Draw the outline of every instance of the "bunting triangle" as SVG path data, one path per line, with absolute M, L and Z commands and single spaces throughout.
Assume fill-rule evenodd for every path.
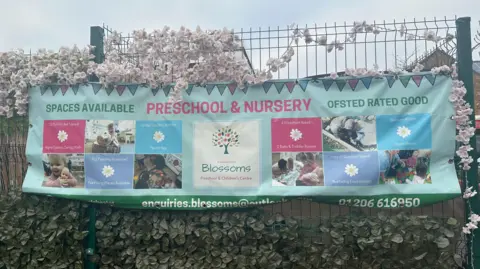
M 325 90 L 328 91 L 331 86 L 333 85 L 334 81 L 333 79 L 326 79 L 322 80 Z
M 106 89 L 107 95 L 110 96 L 114 89 L 114 88 L 113 84 L 112 86 L 108 86 Z
M 339 90 L 342 91 L 346 84 L 346 81 L 341 79 L 336 79 L 335 81 Z
M 51 85 L 50 88 L 52 92 L 52 95 L 55 96 L 59 89 L 60 88 L 59 85 Z
M 45 93 L 49 88 L 49 86 L 48 85 L 44 85 L 40 87 L 41 95 L 43 96 Z
M 154 88 L 152 88 L 151 91 L 153 95 L 153 96 L 157 96 L 156 95 L 158 92 L 160 88 L 158 87 Z
M 436 76 L 437 75 L 427 74 L 423 76 L 430 82 L 432 86 L 435 84 Z
M 227 86 L 228 85 L 223 84 L 220 84 L 216 85 L 218 90 L 219 90 L 220 95 L 223 95 L 224 92 Z
M 353 91 L 355 90 L 357 85 L 358 85 L 359 80 L 357 79 L 352 79 L 348 80 L 348 83 L 352 90 Z
M 124 91 L 125 91 L 126 86 L 124 85 L 117 85 L 116 88 L 117 92 L 119 96 L 122 96 Z
M 286 82 L 285 84 L 289 92 L 292 93 L 296 83 L 292 81 L 293 82 Z
M 265 93 L 268 93 L 273 83 L 271 82 L 264 82 L 263 84 L 263 88 Z
M 134 96 L 138 88 L 138 84 L 129 84 L 131 85 L 127 85 L 128 90 L 129 90 L 132 95 L 133 96 Z
M 302 90 L 305 92 L 306 88 L 308 84 L 309 80 L 299 80 L 298 83 Z
M 171 90 L 172 86 L 173 85 L 167 85 L 162 89 L 163 91 L 166 98 L 169 94 Z
M 101 89 L 101 85 L 98 83 L 94 83 L 93 85 L 92 83 L 93 92 L 94 90 L 94 95 L 96 95 L 99 91 Z
M 241 89 L 244 94 L 247 94 L 248 88 L 248 87 L 246 84 L 245 87 Z
M 371 77 L 364 77 L 366 78 L 361 78 L 360 81 L 362 81 L 362 82 L 365 87 L 365 88 L 369 89 L 370 86 L 373 78 Z
M 187 93 L 190 97 L 190 93 L 191 94 L 193 90 L 193 86 L 195 86 L 193 84 L 189 84 L 186 90 Z
M 69 86 L 67 85 L 61 85 L 60 87 L 63 97 L 69 88 Z
M 232 95 L 234 94 L 237 86 L 235 83 L 231 83 L 233 84 L 229 84 L 228 87 L 231 94 Z
M 411 78 L 411 76 L 400 76 L 399 79 L 405 88 L 407 87 L 409 82 Z
M 280 94 L 283 89 L 283 87 L 285 83 L 283 82 L 275 82 L 274 85 L 277 90 L 278 93 Z
M 72 85 L 72 89 L 74 93 L 74 95 L 77 95 L 79 88 L 79 84 L 74 84 L 76 85 Z
M 395 81 L 396 80 L 394 76 L 386 76 L 386 77 L 388 84 L 388 85 L 390 89 L 393 85 Z
M 206 88 L 208 95 L 210 95 L 213 90 L 215 86 L 215 84 L 207 84 L 205 88 Z
M 418 87 L 420 87 L 423 77 L 422 75 L 416 75 L 412 76 L 412 79 L 417 86 Z

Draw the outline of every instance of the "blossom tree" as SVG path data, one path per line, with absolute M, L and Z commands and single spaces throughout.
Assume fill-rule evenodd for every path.
M 105 61 L 100 64 L 92 63 L 91 47 L 79 48 L 75 46 L 71 48 L 62 47 L 58 52 L 41 50 L 28 56 L 20 50 L 0 54 L 0 116 L 12 117 L 15 111 L 19 116 L 27 113 L 29 87 L 48 84 L 72 85 L 87 82 L 88 75 L 96 75 L 105 86 L 113 86 L 119 83 L 134 83 L 145 84 L 154 88 L 175 82 L 175 88 L 170 93 L 169 102 L 181 101 L 182 92 L 191 84 L 204 85 L 208 82 L 221 81 L 235 82 L 240 89 L 249 84 L 259 84 L 272 78 L 274 73 L 287 66 L 295 53 L 293 47 L 301 42 L 322 47 L 328 52 L 343 50 L 346 44 L 355 42 L 358 34 L 370 34 L 377 35 L 383 32 L 398 32 L 408 40 L 419 39 L 435 42 L 452 40 L 454 36 L 439 37 L 432 31 L 425 31 L 424 35 L 411 34 L 405 25 L 398 29 L 389 29 L 363 21 L 354 23 L 346 40 L 331 40 L 325 35 L 312 35 L 309 28 L 302 29 L 293 24 L 288 28 L 292 31 L 285 51 L 277 58 L 272 58 L 267 61 L 266 66 L 252 71 L 246 60 L 235 57 L 235 52 L 242 48 L 241 40 L 229 29 L 204 31 L 198 26 L 194 31 L 183 27 L 176 31 L 168 27 L 150 32 L 143 30 L 134 31 L 127 55 L 119 53 L 114 47 L 122 42 L 120 34 L 114 32 L 105 39 Z M 347 74 L 356 75 L 380 75 L 379 71 L 362 68 L 354 70 L 347 70 Z M 137 61 L 130 61 L 133 56 Z
M 213 132 L 212 137 L 212 142 L 213 146 L 223 147 L 224 149 L 224 154 L 229 154 L 228 149 L 228 147 L 237 147 L 239 144 L 239 137 L 237 132 L 233 130 L 230 126 L 228 126 L 217 130 L 216 132 Z
M 95 66 L 95 73 L 103 84 L 113 84 L 123 82 L 145 83 L 154 88 L 171 83 L 175 83 L 175 87 L 170 96 L 170 102 L 181 101 L 181 91 L 187 88 L 189 84 L 195 84 L 204 85 L 208 82 L 221 81 L 234 81 L 241 89 L 247 84 L 257 84 L 272 78 L 272 73 L 289 63 L 293 55 L 293 49 L 289 48 L 280 59 L 272 59 L 267 64 L 269 69 L 251 71 L 246 60 L 237 58 L 235 53 L 241 49 L 241 42 L 233 33 L 233 31 L 225 29 L 221 30 L 203 31 L 199 26 L 195 31 L 182 27 L 177 31 L 165 26 L 162 30 L 158 30 L 148 33 L 144 30 L 135 31 L 126 55 L 120 55 L 114 46 L 122 41 L 120 35 L 115 32 L 105 40 L 106 59 L 104 63 Z M 135 55 L 138 56 L 134 64 L 129 60 L 127 55 Z
M 18 115 L 24 115 L 27 113 L 28 101 L 28 88 L 32 86 L 50 84 L 56 83 L 69 85 L 88 82 L 87 75 L 94 72 L 91 52 L 92 48 L 88 46 L 82 49 L 75 46 L 71 48 L 63 47 L 57 52 L 49 51 L 43 49 L 33 54 L 29 55 L 25 54 L 23 50 L 18 50 L 4 53 L 0 53 L 0 116 L 13 117 L 15 109 Z

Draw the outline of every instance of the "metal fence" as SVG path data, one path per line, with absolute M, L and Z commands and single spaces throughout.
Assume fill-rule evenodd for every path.
M 375 64 L 381 70 L 400 68 L 411 69 L 419 62 L 427 69 L 444 64 L 452 64 L 456 59 L 455 18 L 444 18 L 431 20 L 382 22 L 374 21 L 369 24 L 364 23 L 358 24 L 331 24 L 298 26 L 308 30 L 316 41 L 308 44 L 302 41 L 294 45 L 296 55 L 287 67 L 276 74 L 278 79 L 320 76 L 326 76 L 331 72 L 341 72 L 347 68 L 373 68 Z M 0 185 L 2 191 L 21 186 L 28 164 L 25 156 L 26 140 L 28 129 L 28 120 L 24 118 L 0 119 L 0 160 L 1 176 Z M 257 28 L 241 29 L 235 33 L 242 41 L 244 55 L 254 69 L 262 68 L 270 57 L 279 57 L 292 41 L 292 32 L 296 29 L 289 27 L 270 27 L 266 28 Z M 353 209 L 349 207 L 316 203 L 305 200 L 297 200 L 266 206 L 264 210 L 270 213 L 280 213 L 286 216 L 296 216 L 305 219 L 313 219 L 352 214 Z M 381 210 L 393 215 L 400 211 L 405 211 L 414 215 L 427 215 L 437 217 L 453 217 L 463 223 L 465 218 L 464 201 L 460 198 L 429 206 L 412 209 L 364 209 L 363 213 L 374 216 Z M 132 37 L 123 35 L 115 48 L 129 60 L 135 61 L 135 55 L 127 55 L 128 48 L 132 41 Z M 464 239 L 459 239 L 456 252 L 464 257 L 465 249 Z M 114 31 L 104 24 L 103 31 L 107 36 Z M 329 46 L 331 41 L 340 44 L 341 49 Z M 431 42 L 432 37 L 444 37 L 440 40 Z M 351 30 L 359 27 L 363 24 L 363 29 Z M 375 29 L 376 33 L 372 33 L 371 29 Z
M 409 21 L 381 21 L 334 24 L 312 25 L 240 29 L 233 33 L 242 41 L 242 53 L 253 70 L 265 68 L 268 59 L 274 57 L 279 58 L 292 43 L 296 54 L 286 67 L 275 74 L 274 78 L 281 79 L 328 76 L 332 72 L 342 73 L 347 68 L 361 68 L 385 70 L 403 69 L 411 71 L 418 64 L 423 65 L 426 70 L 443 65 L 451 65 L 456 62 L 457 45 L 456 40 L 456 18 L 439 18 Z M 272 214 L 279 213 L 288 216 L 296 216 L 310 221 L 322 218 L 353 214 L 352 208 L 342 206 L 322 204 L 305 200 L 297 200 L 264 207 L 265 211 Z M 465 203 L 461 197 L 433 205 L 414 209 L 363 209 L 363 213 L 373 216 L 380 211 L 385 211 L 390 214 L 395 214 L 401 211 L 416 215 L 426 215 L 436 217 L 454 217 L 463 223 L 465 218 Z M 138 56 L 129 53 L 129 47 L 133 40 L 132 35 L 121 35 L 114 47 L 126 61 L 135 62 Z M 293 42 L 292 33 L 297 29 L 307 29 L 314 41 L 309 43 L 301 41 L 297 43 Z M 459 238 L 455 252 L 465 259 L 466 249 L 465 238 Z M 114 33 L 113 29 L 103 24 L 103 32 L 106 37 Z
M 314 40 L 326 39 L 326 42 L 312 42 L 308 44 L 301 41 L 294 45 L 295 55 L 290 63 L 274 76 L 279 79 L 286 79 L 306 77 L 326 76 L 333 72 L 341 72 L 348 68 L 372 68 L 377 65 L 379 70 L 400 69 L 413 69 L 417 63 L 423 64 L 426 70 L 445 64 L 450 65 L 454 63 L 456 55 L 455 18 L 433 19 L 429 20 L 365 22 L 298 26 L 299 29 L 308 29 Z M 282 27 L 253 28 L 236 30 L 235 34 L 240 39 L 243 45 L 243 53 L 254 70 L 264 68 L 268 59 L 272 57 L 280 57 L 292 41 L 292 33 L 297 27 L 286 26 Z M 350 209 L 346 207 L 313 203 L 306 201 L 294 201 L 266 207 L 270 212 L 281 212 L 288 215 L 311 217 L 336 215 L 349 213 Z M 465 213 L 462 199 L 457 199 L 426 207 L 408 210 L 414 214 L 463 218 Z M 135 62 L 137 55 L 129 54 L 128 48 L 133 41 L 133 36 L 115 33 L 121 35 L 113 47 L 128 61 Z M 116 31 L 103 24 L 104 35 L 107 37 Z M 331 41 L 341 45 L 342 49 L 328 48 Z M 368 213 L 375 214 L 377 210 L 369 209 Z M 437 42 L 430 40 L 438 38 Z M 375 34 L 371 32 L 375 28 Z
M 347 68 L 372 68 L 376 64 L 380 70 L 396 69 L 394 68 L 411 69 L 418 62 L 428 63 L 427 68 L 450 62 L 446 60 L 449 56 L 454 59 L 456 53 L 455 26 L 455 18 L 434 19 L 431 20 L 407 21 L 380 21 L 316 25 L 299 25 L 292 28 L 291 26 L 241 29 L 234 32 L 242 42 L 245 55 L 254 69 L 264 68 L 268 59 L 272 57 L 280 57 L 292 41 L 292 32 L 296 29 L 307 29 L 314 39 L 320 41 L 310 43 L 300 42 L 294 46 L 295 54 L 294 58 L 287 67 L 276 74 L 277 79 L 287 79 L 313 76 L 343 71 Z M 136 55 L 129 54 L 128 50 L 133 39 L 132 35 L 120 35 L 120 39 L 115 44 L 115 49 L 128 60 L 135 61 Z M 115 31 L 106 25 L 102 25 L 107 37 Z M 343 49 L 329 49 L 330 42 L 338 43 Z M 437 42 L 429 41 L 437 37 L 443 38 Z M 375 28 L 375 34 L 370 30 Z

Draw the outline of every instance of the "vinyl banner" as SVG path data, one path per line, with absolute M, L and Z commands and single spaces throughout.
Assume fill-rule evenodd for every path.
M 169 103 L 167 97 L 173 85 L 153 89 L 137 84 L 117 85 L 105 88 L 99 84 L 73 85 L 49 85 L 30 89 L 30 126 L 27 145 L 27 156 L 30 164 L 23 187 L 24 191 L 124 207 L 198 210 L 216 208 L 234 208 L 275 203 L 294 198 L 302 198 L 326 203 L 364 207 L 415 207 L 457 197 L 460 190 L 453 162 L 455 150 L 455 122 L 451 118 L 455 111 L 448 99 L 452 85 L 451 77 L 420 73 L 416 75 L 353 78 L 280 80 L 242 88 L 226 83 L 207 84 L 202 87 L 191 85 L 185 90 L 181 102 Z

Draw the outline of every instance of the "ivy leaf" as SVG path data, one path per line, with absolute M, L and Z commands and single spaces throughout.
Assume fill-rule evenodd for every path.
M 436 239 L 435 242 L 437 245 L 437 247 L 442 249 L 448 247 L 450 244 L 449 240 L 447 238 L 443 237 L 440 237 Z
M 428 252 L 425 252 L 419 255 L 414 257 L 415 260 L 421 260 L 426 256 Z
M 448 238 L 453 238 L 455 235 L 456 234 L 452 231 L 445 228 L 443 231 L 443 234 Z
M 402 243 L 404 240 L 402 236 L 403 235 L 397 234 L 396 234 L 392 236 L 391 241 L 398 244 Z
M 458 254 L 455 254 L 454 257 L 455 264 L 460 268 L 464 267 L 463 266 L 463 261 L 462 257 Z
M 336 238 L 336 239 L 341 237 L 341 235 L 337 232 L 333 230 L 329 232 L 331 233 L 329 234 L 333 237 L 331 238 Z
M 457 219 L 453 218 L 448 218 L 447 223 L 448 225 L 452 226 L 456 226 L 458 222 Z

